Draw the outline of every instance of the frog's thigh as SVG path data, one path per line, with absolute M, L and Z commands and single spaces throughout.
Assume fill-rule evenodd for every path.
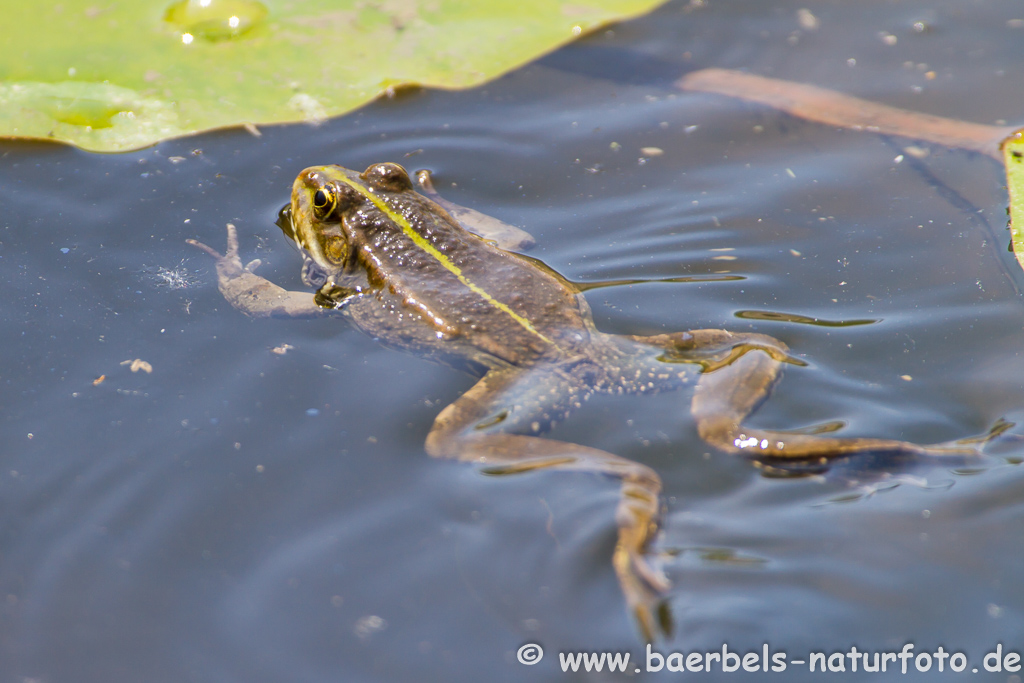
M 720 330 L 699 330 L 687 334 L 692 336 L 686 354 L 696 358 L 706 354 L 712 361 L 701 375 L 692 402 L 691 410 L 702 438 L 721 450 L 762 458 L 800 458 L 833 457 L 859 452 L 875 451 L 924 454 L 957 451 L 948 447 L 928 447 L 897 440 L 861 438 L 836 438 L 745 428 L 741 422 L 752 413 L 766 397 L 780 376 L 782 363 L 788 356 L 788 349 L 783 343 L 765 335 L 751 334 L 735 334 Z
M 602 450 L 533 435 L 545 430 L 551 422 L 563 419 L 580 399 L 585 387 L 571 385 L 571 378 L 556 372 L 543 373 L 506 369 L 491 371 L 472 388 L 439 414 L 426 441 L 426 449 L 430 455 L 480 463 L 493 472 L 509 473 L 548 468 L 595 472 L 614 476 L 622 480 L 621 495 L 616 514 L 618 539 L 613 557 L 613 565 L 630 608 L 648 638 L 655 633 L 654 611 L 658 593 L 670 587 L 667 579 L 643 558 L 647 544 L 656 531 L 659 508 L 660 477 L 648 467 Z
M 581 445 L 537 436 L 549 430 L 554 423 L 565 419 L 572 410 L 581 404 L 590 390 L 569 376 L 558 372 L 527 371 L 511 368 L 491 371 L 469 390 L 439 414 L 427 439 L 426 448 L 431 455 L 489 464 L 514 465 L 516 469 L 526 470 L 552 466 L 584 471 L 595 471 L 652 483 L 657 492 L 658 476 L 647 467 L 616 455 Z

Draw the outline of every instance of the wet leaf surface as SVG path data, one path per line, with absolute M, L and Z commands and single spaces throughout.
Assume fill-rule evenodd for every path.
M 56 139 L 93 151 L 125 151 L 194 132 L 231 126 L 302 121 L 317 122 L 348 111 L 401 86 L 417 84 L 441 88 L 468 88 L 507 72 L 607 22 L 643 13 L 660 3 L 655 0 L 538 0 L 468 3 L 455 0 L 388 0 L 373 3 L 318 0 L 303 3 L 248 0 L 183 0 L 164 6 L 148 3 L 121 3 L 102 7 L 89 0 L 72 0 L 54 5 L 16 4 L 5 8 L 4 24 L 20 28 L 7 34 L 0 55 L 0 136 Z

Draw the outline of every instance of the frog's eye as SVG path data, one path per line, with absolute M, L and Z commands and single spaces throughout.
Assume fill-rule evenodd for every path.
M 323 219 L 332 213 L 336 206 L 337 202 L 337 196 L 333 187 L 326 185 L 314 191 L 312 202 L 314 215 L 319 219 Z
M 400 165 L 393 163 L 380 163 L 368 167 L 362 175 L 367 182 L 383 190 L 397 192 L 411 190 L 413 186 L 407 171 Z

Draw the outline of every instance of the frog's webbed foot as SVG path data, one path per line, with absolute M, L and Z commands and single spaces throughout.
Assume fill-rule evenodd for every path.
M 216 260 L 219 280 L 227 280 L 240 277 L 243 272 L 253 273 L 261 264 L 260 259 L 255 259 L 243 267 L 239 256 L 237 230 L 233 224 L 227 222 L 227 248 L 225 254 L 221 255 L 218 251 L 203 243 L 193 239 L 186 239 L 187 243 L 197 247 L 209 254 Z
M 585 398 L 588 387 L 575 383 L 570 375 L 557 372 L 525 372 L 512 368 L 490 371 L 472 388 L 439 414 L 425 443 L 429 455 L 478 463 L 487 474 L 509 474 L 545 468 L 593 472 L 614 476 L 622 481 L 621 494 L 615 516 L 618 532 L 612 563 L 630 611 L 647 641 L 652 640 L 660 633 L 668 634 L 670 627 L 669 611 L 663 595 L 671 585 L 661 570 L 652 564 L 646 549 L 659 528 L 661 482 L 657 474 L 646 466 L 598 449 L 545 438 L 537 435 L 568 414 L 569 409 Z
M 216 250 L 201 242 L 191 239 L 185 240 L 215 258 L 218 277 L 218 288 L 227 301 L 235 308 L 252 317 L 282 316 L 287 317 L 311 317 L 324 315 L 324 311 L 315 304 L 310 293 L 285 290 L 254 273 L 262 261 L 256 259 L 243 266 L 239 255 L 237 233 L 235 225 L 227 223 L 227 249 L 223 255 Z
M 726 452 L 740 454 L 759 460 L 823 459 L 870 452 L 942 457 L 979 455 L 982 446 L 1012 427 L 1010 423 L 998 423 L 984 436 L 927 446 L 892 439 L 830 437 L 817 434 L 746 428 L 741 424 L 763 401 L 780 377 L 783 364 L 803 364 L 791 356 L 785 344 L 767 335 L 731 333 L 723 330 L 697 330 L 690 332 L 635 339 L 641 342 L 660 346 L 667 351 L 660 360 L 701 364 L 702 371 L 691 406 L 699 433 L 705 441 Z
M 416 178 L 421 192 L 439 205 L 466 230 L 493 242 L 501 249 L 518 251 L 527 249 L 535 244 L 534 238 L 528 232 L 470 208 L 456 204 L 445 199 L 438 194 L 432 183 L 430 170 L 416 171 Z

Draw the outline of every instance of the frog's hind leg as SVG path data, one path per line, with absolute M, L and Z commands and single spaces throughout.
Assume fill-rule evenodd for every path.
M 828 458 L 865 452 L 885 452 L 934 456 L 977 455 L 979 444 L 997 434 L 993 431 L 989 437 L 928 446 L 897 440 L 866 438 L 844 438 L 747 428 L 742 423 L 763 401 L 779 378 L 784 363 L 801 364 L 791 357 L 785 344 L 767 335 L 731 333 L 723 330 L 697 330 L 691 332 L 649 337 L 633 337 L 636 341 L 661 347 L 666 350 L 659 360 L 667 362 L 698 363 L 702 369 L 691 406 L 700 436 L 710 444 L 726 452 L 742 454 L 759 459 L 803 459 Z
M 645 555 L 647 545 L 658 529 L 660 479 L 654 471 L 643 465 L 598 449 L 537 436 L 556 422 L 563 419 L 588 396 L 590 388 L 569 373 L 556 370 L 525 372 L 514 368 L 491 370 L 472 388 L 438 415 L 426 441 L 426 450 L 432 456 L 456 459 L 480 464 L 486 473 L 503 474 L 546 468 L 602 473 L 616 477 L 623 483 L 616 513 L 618 536 L 613 556 L 613 566 L 629 607 L 645 637 L 651 641 L 658 631 L 666 633 L 670 630 L 668 612 L 659 596 L 671 586 L 661 571 L 651 566 Z

